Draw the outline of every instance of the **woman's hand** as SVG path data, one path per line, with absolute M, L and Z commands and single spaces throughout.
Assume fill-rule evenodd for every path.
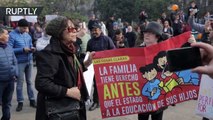
M 70 97 L 76 99 L 80 101 L 81 97 L 81 94 L 79 89 L 77 88 L 79 87 L 71 87 L 73 88 L 68 88 L 66 94 L 67 97 Z
M 94 50 L 93 52 L 87 52 L 86 56 L 85 57 L 84 64 L 86 68 L 92 63 L 92 60 L 95 54 Z
M 191 35 L 189 39 L 188 38 L 188 43 L 196 43 L 196 39 L 195 39 L 194 35 Z
M 212 79 L 213 77 L 213 46 L 212 46 L 208 44 L 199 42 L 200 43 L 194 43 L 190 45 L 193 47 L 198 47 L 202 49 L 200 49 L 202 61 L 204 66 L 200 66 L 193 69 L 192 70 L 193 72 L 197 72 L 202 74 L 206 74 L 210 76 Z

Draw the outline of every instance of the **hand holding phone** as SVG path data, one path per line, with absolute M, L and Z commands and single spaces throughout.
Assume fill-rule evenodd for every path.
M 201 66 L 202 64 L 201 60 L 201 56 L 200 51 L 198 47 L 184 47 L 186 48 L 181 48 L 170 50 L 167 51 L 167 55 L 166 55 L 168 63 L 168 67 L 170 72 L 174 72 L 188 69 L 194 68 L 198 66 Z
M 194 47 L 199 47 L 201 50 L 202 62 L 204 66 L 200 66 L 193 69 L 192 68 L 192 72 L 197 72 L 202 74 L 206 74 L 210 76 L 212 79 L 213 77 L 213 46 L 210 45 L 205 43 L 199 42 L 198 43 L 194 43 L 190 45 Z

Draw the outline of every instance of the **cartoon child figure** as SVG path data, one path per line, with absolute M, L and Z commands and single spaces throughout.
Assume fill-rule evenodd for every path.
M 161 76 L 164 78 L 163 83 L 164 84 L 159 86 L 162 86 L 164 91 L 167 93 L 171 91 L 176 87 L 181 84 L 184 84 L 183 78 L 179 78 L 176 73 L 171 72 L 168 70 L 168 66 L 167 66 L 164 71 L 163 71 Z
M 160 52 L 155 56 L 153 60 L 153 65 L 154 63 L 157 67 L 157 71 L 158 73 L 157 78 L 162 81 L 159 86 L 163 88 L 164 92 L 167 93 L 173 90 L 173 88 L 174 88 L 180 84 L 183 84 L 183 78 L 178 78 L 177 74 L 169 71 L 168 68 L 166 56 L 166 51 L 162 51 Z
M 142 77 L 148 81 L 143 87 L 142 90 L 142 95 L 147 96 L 150 100 L 154 100 L 158 99 L 159 95 L 160 97 L 161 90 L 159 86 L 160 82 L 160 80 L 158 79 L 156 79 L 157 73 L 156 67 L 152 64 L 148 64 L 150 65 L 147 65 L 143 67 L 140 68 L 140 72 L 142 73 Z

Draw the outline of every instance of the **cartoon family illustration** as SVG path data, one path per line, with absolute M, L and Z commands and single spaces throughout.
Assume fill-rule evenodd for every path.
M 152 64 L 149 64 L 145 66 L 140 67 L 140 69 L 139 69 L 142 74 L 142 77 L 147 81 L 143 87 L 142 88 L 142 95 L 146 96 L 150 100 L 156 100 L 161 94 L 165 94 L 172 91 L 172 90 L 180 85 L 199 85 L 199 74 L 195 73 L 193 73 L 189 70 L 182 71 L 176 72 L 170 72 L 168 69 L 166 55 L 166 51 L 161 51 L 154 57 L 153 62 Z

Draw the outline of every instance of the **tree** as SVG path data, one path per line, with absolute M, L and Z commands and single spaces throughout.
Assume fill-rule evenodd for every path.
M 25 6 L 23 7 L 30 6 L 30 3 L 26 0 L 0 0 L 0 4 L 1 6 L 10 7 L 15 7 L 20 6 L 18 7 Z
M 174 3 L 178 3 L 177 0 L 96 0 L 94 5 L 94 11 L 97 12 L 99 11 L 101 14 L 101 18 L 104 19 L 108 18 L 109 15 L 114 14 L 115 14 L 117 18 L 121 18 L 125 21 L 131 22 L 132 20 L 134 21 L 138 21 L 139 13 L 142 11 L 140 10 L 144 10 L 148 13 L 149 19 L 153 19 L 154 20 L 158 18 L 162 12 L 168 11 L 167 8 L 170 5 Z
M 38 4 L 43 6 L 42 14 L 41 15 L 43 16 L 49 14 L 57 14 L 66 16 L 71 17 L 76 19 L 77 18 L 81 20 L 85 20 L 87 18 L 82 15 L 81 14 L 80 10 L 78 9 L 80 5 L 87 4 L 92 0 L 38 0 Z

